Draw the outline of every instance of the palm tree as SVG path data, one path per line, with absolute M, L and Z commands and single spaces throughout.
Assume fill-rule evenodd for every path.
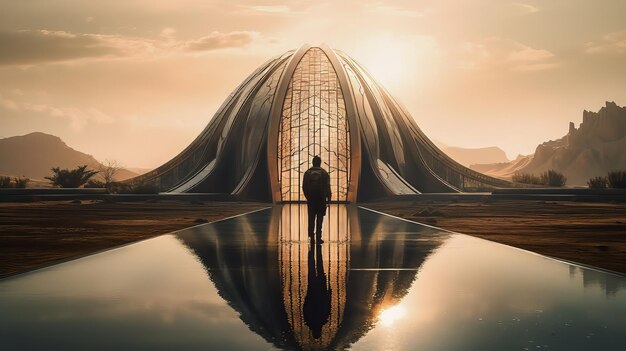
M 87 165 L 82 165 L 84 166 L 79 166 L 75 169 L 71 170 L 67 169 L 61 169 L 57 167 L 52 168 L 53 175 L 50 177 L 44 177 L 51 181 L 53 185 L 58 186 L 62 188 L 77 188 L 83 185 L 91 178 L 99 172 L 97 171 L 87 169 Z

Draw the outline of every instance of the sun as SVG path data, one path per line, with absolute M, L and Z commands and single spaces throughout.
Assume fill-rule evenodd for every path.
M 386 327 L 391 327 L 398 320 L 402 319 L 406 314 L 406 309 L 402 305 L 398 305 L 382 310 L 379 316 L 379 320 L 381 324 Z
M 357 60 L 373 77 L 377 81 L 387 88 L 397 91 L 408 86 L 415 86 L 416 81 L 423 81 L 433 70 L 437 63 L 438 48 L 431 37 L 399 37 L 389 34 L 381 34 L 365 40 L 356 47 L 353 55 Z

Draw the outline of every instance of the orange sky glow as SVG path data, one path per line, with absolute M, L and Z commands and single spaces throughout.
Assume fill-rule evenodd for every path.
M 16 1 L 0 0 L 0 138 L 40 131 L 59 136 L 75 149 L 94 155 L 98 160 L 114 159 L 129 167 L 155 167 L 175 156 L 197 136 L 229 93 L 250 73 L 269 58 L 306 43 L 325 43 L 350 55 L 372 73 L 410 112 L 429 137 L 449 145 L 467 147 L 500 146 L 510 158 L 533 152 L 538 143 L 563 136 L 568 131 L 568 121 L 581 122 L 583 109 L 596 111 L 608 100 L 626 106 L 626 2 L 619 0 L 562 0 L 540 1 L 463 0 L 439 1 L 223 1 L 179 0 L 153 2 L 145 0 L 112 1 L 46 0 Z

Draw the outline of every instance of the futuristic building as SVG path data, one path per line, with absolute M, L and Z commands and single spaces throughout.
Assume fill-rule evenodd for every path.
M 390 195 L 469 191 L 479 189 L 511 186 L 508 182 L 473 171 L 457 163 L 442 152 L 427 138 L 404 108 L 356 62 L 344 53 L 325 46 L 317 47 L 306 45 L 295 51 L 290 51 L 268 61 L 249 76 L 226 100 L 200 135 L 176 157 L 156 169 L 132 181 L 153 183 L 161 192 L 221 193 L 274 202 L 303 201 L 300 182 L 314 155 L 321 155 L 323 166 L 330 173 L 334 200 L 351 202 Z

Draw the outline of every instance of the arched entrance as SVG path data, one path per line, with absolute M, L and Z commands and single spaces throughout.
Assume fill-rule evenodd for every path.
M 281 200 L 286 202 L 306 200 L 301 190 L 303 173 L 310 167 L 312 156 L 319 155 L 322 159 L 322 167 L 330 173 L 334 201 L 347 201 L 351 167 L 350 133 L 344 98 L 339 79 L 329 59 L 322 49 L 313 47 L 306 52 L 297 65 L 289 82 L 283 104 L 279 122 L 277 155 L 278 167 L 278 180 Z

